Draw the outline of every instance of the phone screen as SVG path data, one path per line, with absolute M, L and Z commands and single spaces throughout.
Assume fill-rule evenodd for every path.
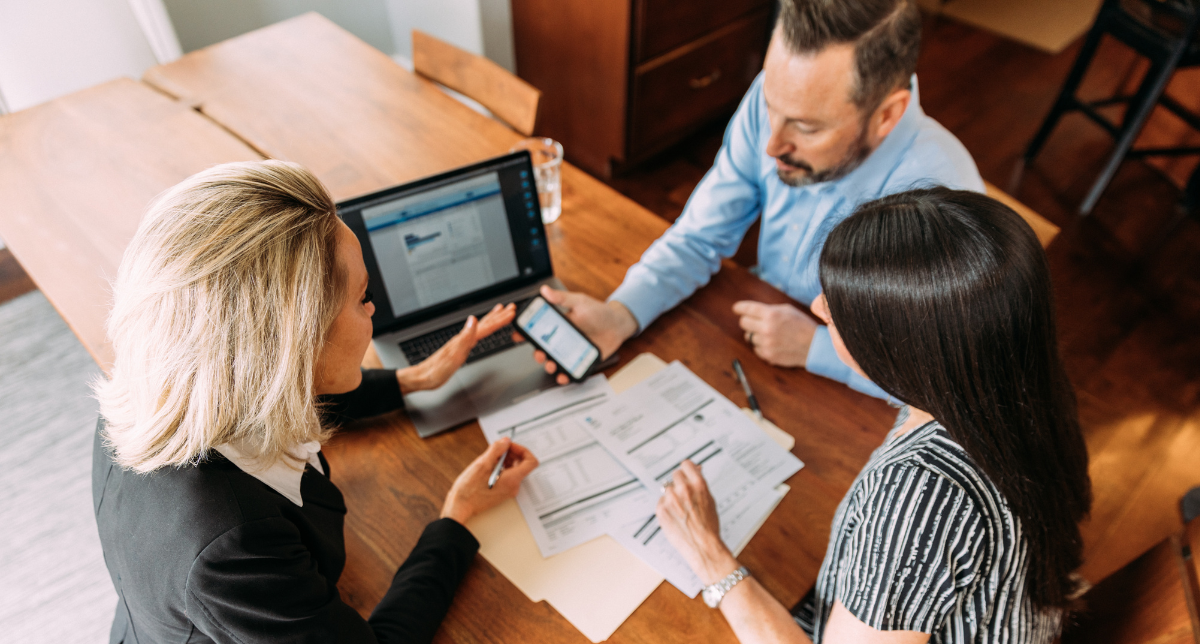
M 599 351 L 594 345 L 564 318 L 562 314 L 541 297 L 535 297 L 518 317 L 517 324 L 542 350 L 575 380 L 581 379 L 599 356 Z

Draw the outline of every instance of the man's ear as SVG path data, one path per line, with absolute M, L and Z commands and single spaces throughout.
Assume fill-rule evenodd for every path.
M 872 149 L 880 144 L 900 121 L 907 108 L 912 97 L 911 89 L 898 88 L 885 97 L 872 115 L 868 123 L 868 138 Z

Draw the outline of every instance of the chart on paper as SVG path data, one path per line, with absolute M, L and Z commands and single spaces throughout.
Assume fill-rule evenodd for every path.
M 666 368 L 628 391 L 587 417 L 587 428 L 602 445 L 651 489 L 660 489 L 683 460 L 689 460 L 701 466 L 720 511 L 743 498 L 761 496 L 803 467 L 801 462 L 774 442 L 731 402 L 677 361 Z
M 680 363 L 675 362 L 586 416 L 587 429 L 611 454 L 637 476 L 656 499 L 681 463 L 688 459 L 699 466 L 717 506 L 722 526 L 722 538 L 732 549 L 768 515 L 781 496 L 776 487 L 803 467 L 803 463 L 776 443 L 732 403 Z M 610 534 L 653 567 L 686 594 L 694 597 L 698 581 L 663 536 L 652 511 L 631 519 Z
M 595 538 L 635 516 L 653 511 L 653 499 L 642 482 L 609 453 L 591 434 L 583 424 L 583 418 L 610 400 L 614 394 L 601 374 L 578 385 L 554 388 L 508 408 L 480 418 L 480 424 L 489 443 L 507 435 L 531 451 L 539 460 L 539 465 L 522 484 L 516 500 L 542 554 L 548 557 Z

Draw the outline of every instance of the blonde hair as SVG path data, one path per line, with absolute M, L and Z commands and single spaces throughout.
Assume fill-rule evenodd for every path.
M 316 373 L 327 334 L 340 310 L 346 284 L 335 257 L 338 220 L 332 199 L 317 179 L 298 164 L 270 161 L 222 164 L 192 176 L 160 196 L 150 208 L 124 255 L 113 289 L 115 298 L 106 329 L 116 355 L 109 379 L 94 384 L 106 426 L 104 437 L 120 466 L 141 472 L 196 462 L 215 446 L 234 441 L 252 456 L 270 461 L 302 443 L 329 437 L 321 425 L 313 392 Z

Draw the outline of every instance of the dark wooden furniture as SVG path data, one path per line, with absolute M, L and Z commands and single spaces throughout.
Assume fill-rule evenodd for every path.
M 537 133 L 562 141 L 567 159 L 601 177 L 609 177 L 618 167 L 638 162 L 676 142 L 699 127 L 732 111 L 762 66 L 773 15 L 773 0 L 614 0 L 606 2 L 587 0 L 512 0 L 512 10 L 517 73 L 544 93 Z
M 1171 536 L 1132 562 L 1099 583 L 1083 596 L 1088 608 L 1064 632 L 1060 644 L 1200 644 L 1200 617 L 1197 613 L 1197 600 L 1200 590 L 1197 584 L 1200 560 L 1200 519 L 1192 519 L 1182 534 Z
M 500 123 L 477 114 L 321 17 L 311 14 L 192 53 L 145 75 L 162 93 L 134 81 L 119 81 L 32 111 L 0 119 L 0 140 L 11 153 L 0 160 L 0 187 L 12 206 L 0 211 L 0 232 L 51 300 L 102 364 L 110 358 L 102 327 L 108 295 L 103 279 L 111 276 L 142 212 L 154 195 L 192 173 L 214 163 L 267 156 L 300 162 L 313 169 L 338 200 L 505 152 L 520 136 Z M 797 438 L 795 451 L 807 464 L 790 482 L 793 488 L 740 558 L 785 605 L 798 600 L 815 579 L 836 505 L 894 417 L 894 410 L 845 387 L 798 370 L 777 370 L 756 359 L 744 343 L 729 306 L 742 297 L 781 303 L 787 297 L 729 262 L 709 285 L 621 349 L 624 360 L 648 350 L 667 360 L 679 359 L 734 401 L 742 398 L 729 364 L 740 357 L 768 416 Z M 456 474 L 486 446 L 481 432 L 473 424 L 424 441 L 401 412 L 348 428 L 325 447 L 332 474 L 350 509 L 346 525 L 348 563 L 339 585 L 346 602 L 366 614 L 386 590 L 391 577 L 439 506 Z M 666 223 L 568 163 L 564 165 L 563 217 L 547 230 L 557 275 L 570 287 L 602 297 L 615 288 L 632 262 L 666 227 Z M 480 557 L 461 588 L 437 641 L 586 642 L 585 638 L 547 604 L 533 603 Z M 733 636 L 720 615 L 664 584 L 613 634 L 612 642 L 730 642 Z

